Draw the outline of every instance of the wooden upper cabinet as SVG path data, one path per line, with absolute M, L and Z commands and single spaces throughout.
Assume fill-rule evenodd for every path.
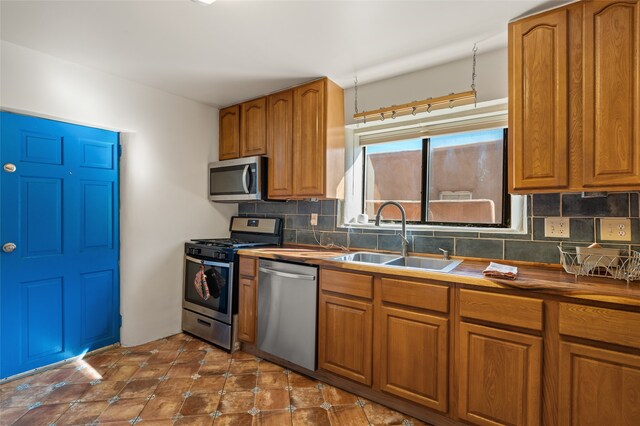
M 436 316 L 388 307 L 381 307 L 381 319 L 380 384 L 381 390 L 404 398 L 442 412 L 448 412 L 448 344 L 449 340 L 448 319 Z
M 559 425 L 615 425 L 628 426 L 637 425 L 640 417 L 640 405 L 638 401 L 638 391 L 640 387 L 640 356 L 612 351 L 573 343 L 562 342 L 560 347 L 559 418 Z
M 240 105 L 235 105 L 220 110 L 219 117 L 219 159 L 224 160 L 238 158 L 240 155 Z
M 309 196 L 322 195 L 324 191 L 325 143 L 325 80 L 319 80 L 294 89 L 294 179 L 294 190 L 296 195 Z
M 458 406 L 458 414 L 461 418 L 474 424 L 491 426 L 502 425 L 515 425 L 532 426 L 541 424 L 540 414 L 541 408 L 542 337 L 461 322 L 459 326 Z
M 637 0 L 633 1 L 594 1 L 585 3 L 584 18 L 585 31 L 584 70 L 584 131 L 583 174 L 585 187 L 602 187 L 615 189 L 620 186 L 635 186 L 636 190 L 640 184 L 640 5 Z
M 344 94 L 342 88 L 325 78 L 293 88 L 293 198 L 342 198 L 343 194 L 344 164 Z
M 288 198 L 293 195 L 293 91 L 289 90 L 268 96 L 268 113 L 267 117 L 268 127 L 268 149 L 269 153 L 268 172 L 268 191 L 270 199 L 279 197 Z
M 267 99 L 264 97 L 241 104 L 240 148 L 240 156 L 243 157 L 261 155 L 267 155 Z
M 567 188 L 569 184 L 568 94 L 567 90 L 568 68 L 568 10 L 561 8 L 546 14 L 519 21 L 510 25 L 509 69 L 510 73 L 509 114 L 511 165 L 513 169 L 509 189 L 515 190 L 547 188 L 562 189 Z

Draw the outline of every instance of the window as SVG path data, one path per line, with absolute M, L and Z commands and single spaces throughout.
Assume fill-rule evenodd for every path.
M 474 131 L 417 139 L 372 144 L 363 146 L 363 187 L 362 210 L 372 221 L 381 203 L 392 200 L 400 202 L 406 210 L 408 222 L 424 224 L 498 227 L 508 227 L 510 214 L 507 199 L 506 176 L 507 130 L 502 128 L 488 130 Z M 395 209 L 387 209 L 382 216 L 386 220 L 400 220 L 400 212 Z

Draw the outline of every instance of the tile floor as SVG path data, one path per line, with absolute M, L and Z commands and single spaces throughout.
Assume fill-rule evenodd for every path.
M 242 352 L 231 355 L 204 342 L 184 334 L 177 335 L 131 348 L 117 348 L 88 357 L 80 361 L 0 385 L 0 425 L 115 425 L 149 424 L 154 425 L 354 425 L 425 425 L 422 422 L 326 384 L 308 378 Z

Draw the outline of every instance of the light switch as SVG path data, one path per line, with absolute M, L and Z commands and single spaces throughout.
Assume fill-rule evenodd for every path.
M 600 218 L 600 239 L 610 241 L 631 241 L 631 223 L 630 219 L 618 218 Z

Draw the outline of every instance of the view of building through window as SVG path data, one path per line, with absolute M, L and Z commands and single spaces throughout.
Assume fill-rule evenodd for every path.
M 406 210 L 408 221 L 422 223 L 450 223 L 454 224 L 501 225 L 505 219 L 505 208 L 504 161 L 506 137 L 504 128 L 433 137 L 425 140 L 418 139 L 369 145 L 364 148 L 365 156 L 363 211 L 373 219 L 378 208 L 383 202 L 391 200 L 400 202 Z M 384 220 L 400 220 L 400 213 L 395 209 L 384 210 Z M 423 184 L 427 191 L 423 201 Z

